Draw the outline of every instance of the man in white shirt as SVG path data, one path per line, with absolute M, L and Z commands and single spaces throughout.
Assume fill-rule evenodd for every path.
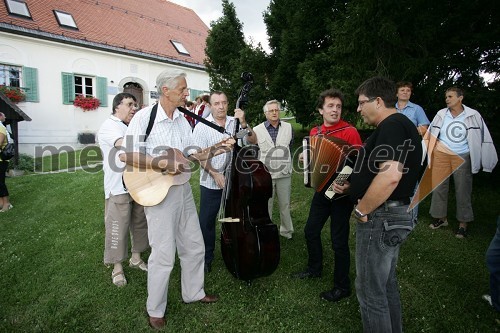
M 128 93 L 119 93 L 113 100 L 113 111 L 111 115 L 101 126 L 98 133 L 98 142 L 102 152 L 103 160 L 105 203 L 105 240 L 104 265 L 114 265 L 112 273 L 112 282 L 119 287 L 127 284 L 123 269 L 122 262 L 128 257 L 128 243 L 129 231 L 131 238 L 131 249 L 132 255 L 129 261 L 130 267 L 137 268 L 147 272 L 147 266 L 141 258 L 141 252 L 145 251 L 149 246 L 147 232 L 147 223 L 143 207 L 134 201 L 125 188 L 122 179 L 122 175 L 125 165 L 119 158 L 119 150 L 129 122 L 135 113 L 137 107 L 135 97 Z
M 218 301 L 218 296 L 205 294 L 204 285 L 204 245 L 190 183 L 186 180 L 177 185 L 170 186 L 165 196 L 158 204 L 144 207 L 148 223 L 148 233 L 151 252 L 148 262 L 148 296 L 146 306 L 149 317 L 149 325 L 155 329 L 165 328 L 165 313 L 167 308 L 168 286 L 171 272 L 174 266 L 177 251 L 181 266 L 182 299 L 186 303 L 198 302 L 211 303 Z M 185 73 L 174 70 L 165 70 L 156 78 L 156 84 L 160 98 L 158 104 L 140 110 L 132 120 L 127 130 L 124 142 L 125 152 L 119 156 L 128 164 L 138 168 L 144 168 L 180 176 L 184 179 L 188 159 L 202 161 L 231 149 L 234 139 L 223 140 L 216 145 L 204 150 L 195 149 L 191 127 L 186 119 L 177 108 L 184 105 L 189 92 Z M 143 139 L 151 120 L 153 120 L 152 127 L 145 143 Z M 141 147 L 145 147 L 145 153 L 141 152 Z

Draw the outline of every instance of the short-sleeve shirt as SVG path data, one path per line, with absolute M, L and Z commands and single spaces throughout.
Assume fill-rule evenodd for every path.
M 153 106 L 150 106 L 139 111 L 135 114 L 127 129 L 125 137 L 122 145 L 127 152 L 142 152 L 140 147 L 145 147 L 145 153 L 154 157 L 158 156 L 167 148 L 174 148 L 180 150 L 187 157 L 192 150 L 196 151 L 194 144 L 191 126 L 182 114 L 176 109 L 173 114 L 172 119 L 168 118 L 160 103 L 158 103 L 158 108 L 154 124 L 148 137 L 144 144 L 144 138 L 148 125 Z
M 355 203 L 363 197 L 371 183 L 379 171 L 380 164 L 387 161 L 397 161 L 403 164 L 404 168 L 402 177 L 397 186 L 389 197 L 388 200 L 401 200 L 410 198 L 413 194 L 420 173 L 422 152 L 421 138 L 416 128 L 410 120 L 402 114 L 398 113 L 394 113 L 380 122 L 371 136 L 366 140 L 365 144 L 360 150 L 351 178 L 350 194 L 351 200 Z
M 127 193 L 124 187 L 122 179 L 122 173 L 125 167 L 125 163 L 119 160 L 120 149 L 115 148 L 116 141 L 124 137 L 128 126 L 112 114 L 101 126 L 98 132 L 97 139 L 99 145 L 102 152 L 103 160 L 104 182 L 104 186 L 105 198 L 108 199 L 112 195 L 118 195 Z
M 220 132 L 200 122 L 193 130 L 193 141 L 199 148 L 203 149 L 212 146 L 228 137 L 228 135 Z M 211 164 L 212 168 L 219 172 L 223 173 L 229 163 L 231 158 L 230 152 L 218 155 L 210 159 L 207 163 Z M 213 178 L 202 168 L 200 168 L 200 185 L 210 189 L 220 189 Z M 226 132 L 233 133 L 236 122 L 234 117 L 226 116 L 225 128 Z M 205 119 L 218 125 L 211 114 Z
M 3 134 L 4 134 L 4 141 L 0 143 L 0 148 L 4 148 L 11 140 L 9 139 L 9 135 L 7 130 L 5 126 L 0 122 L 0 133 Z M 0 157 L 0 161 L 4 161 L 1 159 Z
M 3 134 L 4 134 L 5 138 L 3 142 L 0 143 L 0 148 L 4 148 L 7 145 L 8 141 L 8 136 L 6 127 L 1 123 L 0 124 L 0 133 Z
M 397 103 L 396 104 L 396 109 L 401 113 L 408 117 L 414 124 L 417 127 L 423 125 L 428 125 L 431 123 L 430 122 L 424 111 L 422 107 L 416 104 L 409 101 L 406 106 L 402 109 L 399 109 Z

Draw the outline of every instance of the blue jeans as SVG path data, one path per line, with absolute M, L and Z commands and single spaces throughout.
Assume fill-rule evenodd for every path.
M 211 264 L 214 258 L 215 240 L 216 240 L 215 229 L 217 215 L 220 207 L 222 194 L 222 189 L 218 190 L 210 189 L 200 185 L 200 208 L 199 221 L 205 245 L 205 265 Z
M 329 217 L 330 219 L 330 233 L 334 255 L 334 286 L 346 290 L 350 290 L 351 286 L 349 275 L 350 265 L 349 232 L 349 220 L 353 209 L 353 205 L 348 196 L 331 201 L 325 197 L 323 193 L 315 192 L 311 203 L 309 216 L 304 229 L 308 252 L 308 270 L 313 273 L 321 273 L 323 268 L 323 251 L 321 237 L 322 230 Z
M 415 226 L 414 219 L 414 211 L 407 212 L 408 206 L 388 207 L 382 205 L 370 214 L 366 223 L 357 222 L 356 235 L 356 279 L 355 283 L 357 296 L 359 302 L 363 326 L 363 332 L 395 333 L 402 332 L 402 317 L 400 297 L 396 273 L 396 267 L 401 243 L 404 242 Z
M 500 311 L 500 215 L 497 219 L 497 228 L 496 233 L 490 244 L 488 249 L 486 253 L 486 261 L 488 269 L 490 273 L 490 292 L 492 304 L 497 311 Z

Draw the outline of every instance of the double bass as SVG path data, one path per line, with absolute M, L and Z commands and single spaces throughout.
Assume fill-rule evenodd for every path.
M 225 265 L 234 277 L 249 282 L 255 278 L 267 276 L 273 273 L 279 264 L 280 256 L 280 248 L 278 227 L 271 221 L 268 210 L 268 201 L 272 196 L 272 178 L 264 164 L 257 157 L 253 146 L 240 147 L 235 144 L 232 154 L 230 164 L 225 174 L 226 182 L 223 192 L 219 214 L 219 219 L 221 223 L 221 252 Z M 241 76 L 245 83 L 240 92 L 235 108 L 243 108 L 248 102 L 248 97 L 253 81 L 252 74 L 244 72 Z M 239 122 L 237 118 L 234 136 L 239 126 Z

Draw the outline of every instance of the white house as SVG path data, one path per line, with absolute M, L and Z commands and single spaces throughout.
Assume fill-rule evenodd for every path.
M 97 130 L 111 112 L 112 99 L 117 93 L 126 91 L 135 95 L 142 106 L 155 102 L 156 92 L 155 81 L 158 74 L 166 68 L 183 69 L 186 73 L 192 101 L 200 93 L 208 90 L 209 78 L 203 63 L 205 56 L 204 51 L 208 28 L 193 10 L 162 0 L 38 0 L 0 0 L 0 85 L 22 87 L 26 94 L 26 100 L 16 105 L 32 120 L 16 123 L 12 115 L 11 124 L 15 128 L 19 151 L 34 156 L 35 147 L 52 146 L 56 147 L 69 146 L 77 149 L 88 143 L 93 143 Z M 101 104 L 97 110 L 85 111 L 73 105 L 73 101 L 78 93 L 98 98 Z M 9 124 L 9 111 L 6 115 Z

